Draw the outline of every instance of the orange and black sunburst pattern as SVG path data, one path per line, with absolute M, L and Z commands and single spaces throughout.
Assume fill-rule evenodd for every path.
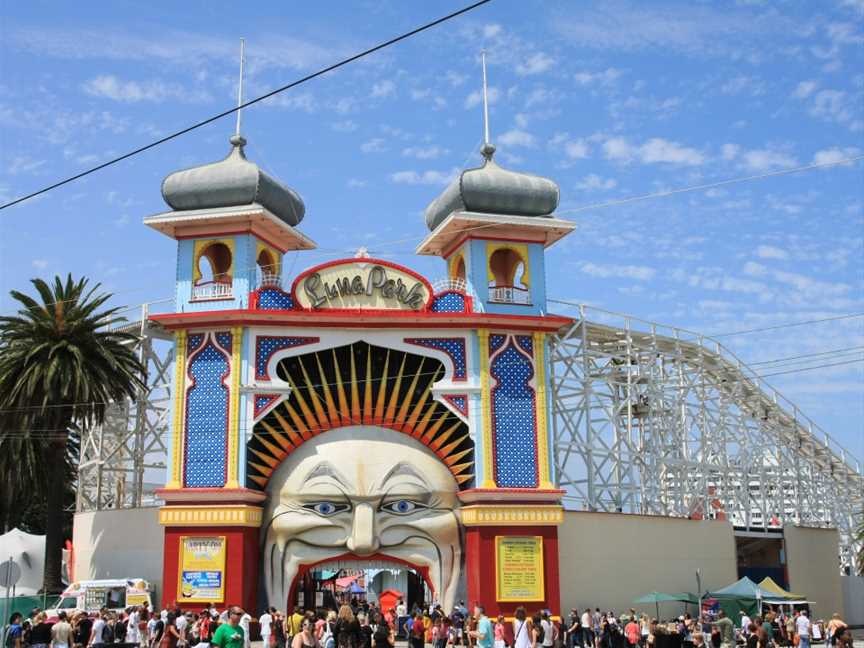
M 446 464 L 461 488 L 469 487 L 473 479 L 474 451 L 467 424 L 432 397 L 431 386 L 445 374 L 444 366 L 436 359 L 401 351 L 374 346 L 364 342 L 357 343 L 282 359 L 277 366 L 277 376 L 291 384 L 291 395 L 255 425 L 253 436 L 248 445 L 247 485 L 251 488 L 264 489 L 273 472 L 288 454 L 308 439 L 332 429 L 355 425 L 375 425 L 400 431 L 422 442 Z

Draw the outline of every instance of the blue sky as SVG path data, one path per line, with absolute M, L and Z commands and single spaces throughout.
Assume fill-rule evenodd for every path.
M 469 15 L 244 111 L 248 156 L 302 195 L 308 208 L 302 228 L 321 248 L 286 262 L 293 274 L 315 263 L 352 254 L 359 245 L 435 278 L 445 274 L 441 261 L 412 255 L 425 230 L 420 213 L 458 169 L 478 163 L 481 128 L 479 51 L 488 50 L 492 136 L 501 165 L 553 177 L 561 186 L 561 215 L 578 223 L 576 233 L 549 251 L 549 295 L 712 334 L 864 312 L 864 195 L 862 162 L 616 205 L 615 200 L 861 155 L 864 150 L 864 5 L 861 0 L 700 2 L 595 2 L 497 0 Z M 261 93 L 462 6 L 443 0 L 436 3 L 379 2 L 257 3 L 7 3 L 4 8 L 0 65 L 0 199 L 5 201 L 229 107 L 235 102 L 239 37 L 247 38 L 247 96 Z M 102 281 L 122 305 L 170 297 L 175 269 L 174 243 L 140 224 L 143 217 L 166 209 L 159 192 L 162 177 L 177 169 L 222 158 L 234 125 L 230 118 L 0 214 L 0 311 L 10 311 L 9 289 L 26 287 L 28 278 L 70 272 Z M 774 376 L 767 380 L 858 456 L 864 458 L 864 362 Z M 749 363 L 850 348 L 794 364 L 755 365 L 765 373 L 862 358 L 864 317 L 722 338 L 729 348 Z

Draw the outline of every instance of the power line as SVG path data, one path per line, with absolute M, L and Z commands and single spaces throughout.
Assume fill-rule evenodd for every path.
M 1 205 L 0 211 L 69 183 L 155 147 L 269 98 L 383 49 L 450 20 L 486 4 L 492 0 L 480 0 L 470 5 L 361 52 L 269 92 L 256 98 L 170 134 L 162 138 L 60 181 Z
M 729 179 L 716 182 L 673 189 L 616 200 L 582 206 L 557 212 L 559 214 L 574 213 L 613 206 L 621 205 L 644 200 L 668 196 L 687 192 L 703 190 L 738 183 L 785 175 L 813 169 L 849 164 L 864 159 L 864 154 L 839 160 L 816 163 L 755 175 Z
M 755 366 L 767 364 L 783 363 L 789 361 L 814 357 L 818 356 L 835 355 L 847 355 L 851 353 L 860 352 L 860 350 L 864 349 L 864 346 L 858 346 L 856 347 L 846 347 L 827 351 L 804 354 L 796 356 L 791 356 L 770 360 L 751 362 L 746 363 L 750 366 Z
M 864 317 L 864 312 L 855 313 L 812 320 L 802 321 L 779 325 L 724 333 L 707 335 L 706 337 L 726 337 L 746 334 L 780 329 L 818 323 L 848 319 Z

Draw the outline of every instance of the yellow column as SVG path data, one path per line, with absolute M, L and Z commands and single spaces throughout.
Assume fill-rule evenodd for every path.
M 549 459 L 549 432 L 547 414 L 547 388 L 545 358 L 545 334 L 541 332 L 534 332 L 533 337 L 534 358 L 535 364 L 536 399 L 537 424 L 536 429 L 536 440 L 539 480 L 538 487 L 542 489 L 553 489 Z
M 239 488 L 238 473 L 238 453 L 240 433 L 239 425 L 241 416 L 239 411 L 242 364 L 242 347 L 243 327 L 235 327 L 231 329 L 232 341 L 231 376 L 231 383 L 229 413 L 227 469 L 227 480 L 224 488 Z
M 480 488 L 497 488 L 494 478 L 493 450 L 494 446 L 491 416 L 491 401 L 489 365 L 489 331 L 481 328 L 478 332 L 479 348 L 481 396 L 481 415 L 483 446 L 483 481 Z
M 166 489 L 178 489 L 182 487 L 182 462 L 185 431 L 184 426 L 186 360 L 186 348 L 187 334 L 185 330 L 181 330 L 175 333 L 175 360 L 174 399 L 172 433 L 172 451 L 170 479 L 166 485 Z

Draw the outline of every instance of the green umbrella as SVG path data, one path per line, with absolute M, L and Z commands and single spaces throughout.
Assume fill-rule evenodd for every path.
M 672 594 L 655 591 L 653 591 L 634 599 L 633 602 L 639 604 L 654 603 L 656 610 L 656 617 L 659 621 L 659 603 L 662 602 L 681 601 L 681 594 Z

